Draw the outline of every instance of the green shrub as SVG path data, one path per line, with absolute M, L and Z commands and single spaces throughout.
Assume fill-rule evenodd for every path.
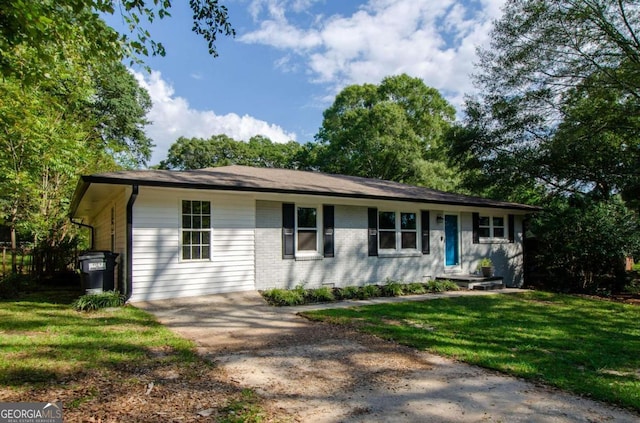
M 631 279 L 625 286 L 624 291 L 625 291 L 634 295 L 640 295 L 640 279 L 636 278 L 635 279 Z
M 289 290 L 277 288 L 273 288 L 262 292 L 263 297 L 265 298 L 268 303 L 277 306 L 289 306 L 300 305 L 305 303 L 305 295 L 304 289 L 300 290 L 300 289 Z
M 103 308 L 123 306 L 126 298 L 117 291 L 106 291 L 98 294 L 91 294 L 82 296 L 73 302 L 72 307 L 78 311 L 88 311 L 97 310 Z
M 31 286 L 34 282 L 33 278 L 27 275 L 16 273 L 12 273 L 0 279 L 0 299 L 14 299 L 19 297 L 22 292 L 28 291 Z
M 448 291 L 454 291 L 459 290 L 459 286 L 455 282 L 448 280 L 432 280 L 427 283 L 427 287 L 430 292 L 437 293 Z
M 406 294 L 423 294 L 427 292 L 427 290 L 424 284 L 416 282 L 412 283 L 410 283 L 405 285 L 404 290 Z
M 332 289 L 328 287 L 322 287 L 320 288 L 307 290 L 306 296 L 309 302 L 330 302 L 336 300 Z
M 368 285 L 361 287 L 359 291 L 359 298 L 361 299 L 365 299 L 382 296 L 381 295 L 381 293 L 380 288 L 376 285 Z
M 380 287 L 380 292 L 382 296 L 389 297 L 393 297 L 400 296 L 404 295 L 404 286 L 403 284 L 390 279 L 385 280 L 385 284 Z
M 339 299 L 343 300 L 358 299 L 359 297 L 359 287 L 353 286 L 346 286 L 348 287 L 340 288 L 339 291 Z

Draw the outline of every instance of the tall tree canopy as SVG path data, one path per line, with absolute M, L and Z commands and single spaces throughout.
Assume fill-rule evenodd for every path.
M 139 60 L 142 56 L 166 54 L 161 42 L 155 40 L 144 26 L 145 21 L 150 23 L 157 19 L 170 18 L 171 2 L 167 0 L 40 0 L 36 1 L 0 1 L 0 69 L 3 75 L 15 74 L 24 79 L 39 79 L 47 73 L 46 67 L 57 61 L 70 59 L 66 46 L 72 44 L 79 48 L 72 59 L 90 63 L 97 60 L 102 62 L 119 61 L 125 56 Z M 236 35 L 229 21 L 227 8 L 216 0 L 188 0 L 193 16 L 193 31 L 202 36 L 207 43 L 210 55 L 217 56 L 216 41 L 218 35 Z M 107 26 L 98 14 L 119 14 L 127 24 L 129 32 L 120 34 Z M 15 60 L 14 53 L 18 50 L 30 50 L 29 60 Z
M 454 157 L 468 169 L 473 170 L 470 180 L 476 187 L 491 184 L 502 197 L 513 192 L 514 183 L 524 188 L 516 191 L 520 198 L 540 194 L 534 185 L 539 184 L 548 192 L 571 193 L 593 191 L 605 198 L 616 193 L 637 192 L 640 178 L 640 61 L 640 3 L 630 0 L 509 0 L 505 6 L 503 16 L 495 25 L 490 46 L 481 52 L 476 82 L 481 94 L 467 102 L 467 125 L 457 131 L 453 144 Z
M 495 24 L 489 48 L 480 52 L 479 72 L 475 80 L 480 94 L 466 102 L 466 122 L 452 130 L 451 145 L 452 158 L 466 171 L 465 183 L 475 192 L 517 201 L 537 202 L 549 206 L 535 217 L 530 227 L 537 236 L 540 247 L 538 253 L 540 268 L 547 272 L 543 279 L 554 282 L 556 288 L 592 291 L 600 289 L 619 289 L 621 285 L 610 283 L 625 255 L 640 253 L 639 216 L 628 207 L 637 207 L 640 187 L 640 2 L 627 0 L 507 0 L 502 18 Z
M 164 169 L 186 170 L 231 165 L 243 165 L 259 167 L 284 168 L 298 168 L 298 157 L 304 148 L 298 143 L 293 141 L 286 143 L 273 143 L 268 138 L 261 136 L 254 136 L 248 142 L 238 141 L 224 135 L 215 135 L 208 139 L 180 137 L 170 148 L 167 159 L 160 163 L 159 168 Z
M 455 110 L 436 90 L 425 85 L 421 79 L 402 75 L 386 77 L 379 85 L 368 84 L 348 86 L 338 94 L 332 106 L 324 112 L 322 125 L 316 138 L 319 144 L 318 167 L 324 171 L 413 183 L 422 183 L 427 174 L 434 174 L 426 170 L 433 167 L 433 163 L 443 159 L 442 145 L 443 137 L 454 120 Z M 430 181 L 432 185 L 437 185 L 438 181 Z
M 66 218 L 67 206 L 78 175 L 123 167 L 138 167 L 144 165 L 151 155 L 152 141 L 144 134 L 145 116 L 151 105 L 150 97 L 120 62 L 125 58 L 140 62 L 143 56 L 165 54 L 162 44 L 152 38 L 144 24 L 170 16 L 171 1 L 154 0 L 42 0 L 38 1 L 0 1 L 0 191 L 0 220 L 10 226 L 14 248 L 16 230 L 21 227 L 33 236 L 36 243 L 54 246 L 65 238 L 70 228 Z M 216 0 L 189 0 L 193 14 L 193 31 L 203 36 L 213 57 L 217 55 L 215 41 L 218 34 L 235 35 L 228 21 L 227 9 Z M 128 32 L 119 34 L 106 25 L 100 14 L 120 14 L 128 26 Z

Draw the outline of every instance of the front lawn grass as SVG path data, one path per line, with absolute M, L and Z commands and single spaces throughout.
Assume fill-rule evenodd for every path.
M 0 401 L 14 402 L 55 400 L 63 402 L 65 421 L 191 421 L 199 418 L 198 412 L 220 422 L 261 421 L 269 415 L 262 409 L 262 400 L 258 396 L 227 381 L 227 375 L 217 370 L 213 364 L 196 354 L 194 343 L 178 336 L 156 321 L 153 316 L 135 307 L 127 306 L 91 312 L 76 312 L 70 303 L 80 294 L 76 291 L 40 290 L 15 301 L 0 301 Z
M 426 301 L 375 305 L 354 308 L 312 311 L 303 313 L 308 318 L 342 324 L 352 325 L 360 330 L 413 347 L 524 378 L 541 382 L 596 399 L 640 410 L 640 307 L 595 299 L 539 292 L 473 297 L 446 298 Z

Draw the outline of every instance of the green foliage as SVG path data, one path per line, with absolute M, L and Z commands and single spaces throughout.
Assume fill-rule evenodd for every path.
M 600 290 L 617 292 L 621 289 L 625 278 L 623 263 L 624 257 L 637 255 L 640 250 L 640 222 L 636 214 L 628 210 L 620 200 L 615 198 L 607 202 L 576 197 L 566 201 L 558 201 L 537 215 L 532 221 L 531 229 L 536 236 L 537 246 L 537 265 L 544 270 L 541 280 L 545 287 L 556 290 L 594 293 Z
M 218 421 L 221 423 L 259 423 L 264 421 L 265 417 L 264 412 L 260 404 L 260 398 L 250 389 L 243 389 L 240 398 L 230 401 L 222 410 L 222 415 Z
M 391 297 L 401 296 L 404 295 L 404 284 L 394 281 L 390 279 L 385 280 L 385 284 L 380 287 L 381 294 L 382 296 Z
M 19 297 L 21 293 L 28 289 L 33 285 L 33 279 L 26 275 L 14 273 L 10 273 L 0 279 L 0 299 L 14 299 Z
M 84 295 L 77 299 L 71 306 L 77 311 L 95 311 L 103 308 L 118 307 L 123 306 L 126 300 L 125 297 L 116 291 L 108 291 L 97 294 Z
M 71 380 L 76 375 L 86 375 L 87 371 L 98 369 L 101 373 L 118 366 L 139 369 L 156 368 L 160 360 L 180 366 L 196 362 L 200 364 L 192 342 L 178 337 L 155 320 L 154 316 L 133 307 L 123 307 L 107 311 L 99 310 L 89 314 L 76 312 L 67 304 L 60 304 L 58 295 L 49 291 L 46 296 L 39 292 L 37 297 L 15 301 L 3 301 L 0 308 L 0 330 L 3 334 L 3 347 L 0 351 L 0 385 L 35 388 L 40 384 Z M 158 349 L 169 353 L 166 357 L 159 359 L 152 356 L 149 352 Z M 20 355 L 20 360 L 15 359 L 16 355 Z
M 323 113 L 323 123 L 316 137 L 321 146 L 316 152 L 317 168 L 329 172 L 409 183 L 422 183 L 426 177 L 433 185 L 437 185 L 436 175 L 428 170 L 437 166 L 431 162 L 443 161 L 442 139 L 454 118 L 455 112 L 437 90 L 426 86 L 422 80 L 404 75 L 386 77 L 379 85 L 368 84 L 348 86 L 338 94 L 332 106 Z M 445 170 L 438 173 L 447 179 L 454 174 Z
M 14 75 L 24 80 L 36 81 L 50 76 L 49 69 L 56 63 L 79 59 L 82 66 L 95 62 L 119 62 L 125 55 L 138 62 L 142 56 L 155 55 L 165 56 L 165 49 L 161 42 L 155 40 L 144 26 L 145 21 L 150 24 L 156 19 L 170 17 L 171 1 L 125 0 L 121 2 L 113 0 L 45 0 L 40 1 L 6 1 L 0 3 L 0 49 L 3 53 L 28 49 L 32 51 L 31 60 L 27 61 L 14 60 L 9 54 L 0 55 L 0 69 L 3 75 Z M 227 8 L 216 0 L 189 0 L 193 19 L 193 31 L 204 38 L 213 57 L 217 56 L 216 41 L 218 35 L 235 36 L 235 32 L 230 25 Z M 119 34 L 103 22 L 100 15 L 112 15 L 118 12 L 128 27 L 128 33 Z M 82 46 L 81 54 L 78 58 L 66 55 L 66 49 L 69 45 Z
M 427 283 L 414 283 L 404 284 L 389 279 L 382 285 L 348 286 L 341 288 L 332 288 L 325 287 L 314 289 L 305 289 L 303 285 L 298 285 L 292 290 L 288 290 L 276 288 L 263 291 L 261 293 L 268 303 L 277 306 L 290 306 L 324 302 L 330 302 L 338 300 L 361 300 L 379 297 L 391 297 L 414 294 L 423 294 L 429 292 L 441 292 L 457 290 L 459 289 L 458 285 L 450 281 L 430 281 Z
M 328 287 L 322 287 L 315 289 L 308 289 L 305 296 L 307 301 L 308 302 L 312 303 L 331 302 L 335 300 L 335 297 L 332 289 Z
M 267 290 L 261 292 L 261 293 L 268 303 L 278 306 L 291 306 L 304 304 L 305 301 L 304 292 L 301 293 L 299 290 L 290 290 L 275 288 Z
M 419 294 L 423 294 L 427 292 L 427 289 L 423 283 L 419 283 L 415 282 L 413 283 L 409 283 L 405 285 L 404 290 L 405 294 L 412 294 L 414 295 Z
M 449 137 L 453 162 L 465 169 L 465 186 L 477 193 L 517 201 L 542 201 L 547 196 L 561 196 L 592 191 L 604 199 L 618 192 L 637 206 L 640 178 L 636 170 L 640 163 L 640 122 L 636 117 L 640 112 L 640 85 L 638 81 L 640 10 L 636 1 L 587 0 L 578 2 L 569 0 L 511 0 L 506 2 L 503 15 L 496 23 L 491 35 L 491 45 L 480 53 L 479 73 L 474 77 L 480 94 L 467 102 L 465 125 L 454 130 Z
M 640 307 L 600 300 L 538 292 L 518 294 L 449 298 L 420 302 L 410 302 L 399 304 L 383 304 L 353 308 L 310 311 L 303 314 L 317 320 L 323 320 L 346 325 L 416 348 L 553 386 L 593 398 L 640 410 L 640 387 L 636 372 L 640 365 L 640 327 L 637 323 L 640 318 Z
M 360 288 L 359 298 L 362 299 L 366 299 L 380 296 L 380 288 L 376 285 L 366 285 Z
M 292 141 L 288 143 L 273 143 L 268 138 L 261 136 L 254 136 L 247 142 L 237 141 L 225 135 L 217 135 L 207 139 L 194 138 L 190 139 L 180 137 L 170 148 L 167 159 L 160 163 L 159 168 L 166 169 L 186 170 L 231 165 L 242 165 L 258 167 L 298 169 L 298 156 L 302 154 L 303 146 L 296 142 Z
M 335 297 L 340 300 L 344 300 L 359 299 L 360 297 L 360 287 L 354 286 L 349 286 L 342 288 L 337 288 L 336 291 Z
M 427 283 L 427 288 L 429 292 L 437 293 L 441 292 L 452 291 L 457 291 L 461 288 L 456 283 L 450 280 L 432 280 Z

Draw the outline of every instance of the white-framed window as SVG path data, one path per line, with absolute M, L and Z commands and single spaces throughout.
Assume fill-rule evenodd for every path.
M 181 200 L 181 259 L 185 261 L 194 260 L 209 260 L 211 257 L 211 205 L 210 201 L 189 200 Z
M 480 238 L 495 238 L 504 239 L 506 235 L 505 224 L 506 224 L 506 220 L 504 216 L 479 216 L 478 225 L 478 233 Z
M 418 248 L 417 225 L 417 212 L 391 211 L 378 211 L 378 218 L 379 249 L 383 250 L 415 250 Z
M 320 221 L 319 208 L 315 206 L 297 206 L 296 209 L 296 251 L 304 253 L 317 253 L 319 250 L 319 236 L 318 238 L 319 229 L 318 225 Z

